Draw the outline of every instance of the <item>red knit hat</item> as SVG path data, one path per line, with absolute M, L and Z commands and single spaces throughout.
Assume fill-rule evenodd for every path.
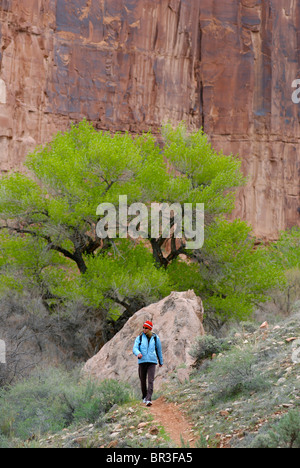
M 153 323 L 150 321 L 146 321 L 143 326 L 145 328 L 147 328 L 151 330 L 153 329 Z

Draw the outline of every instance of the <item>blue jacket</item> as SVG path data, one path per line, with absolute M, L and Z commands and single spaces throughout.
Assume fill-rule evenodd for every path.
M 153 334 L 149 342 L 147 337 L 143 332 L 142 336 L 140 335 L 136 338 L 133 348 L 133 352 L 137 357 L 141 352 L 142 358 L 137 360 L 139 364 L 144 363 L 151 363 L 158 364 L 158 358 L 161 365 L 163 364 L 162 348 L 161 342 L 157 334 L 156 337 L 156 347 L 155 344 L 155 339 Z M 142 337 L 141 343 L 140 345 L 140 341 L 141 337 Z M 157 349 L 157 354 L 155 353 Z

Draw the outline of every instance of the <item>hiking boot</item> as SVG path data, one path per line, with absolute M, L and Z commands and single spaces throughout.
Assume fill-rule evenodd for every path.
M 147 407 L 152 406 L 152 402 L 148 400 L 147 402 L 146 400 L 146 405 Z
M 145 397 L 143 400 L 144 405 L 145 404 L 147 403 L 147 399 Z

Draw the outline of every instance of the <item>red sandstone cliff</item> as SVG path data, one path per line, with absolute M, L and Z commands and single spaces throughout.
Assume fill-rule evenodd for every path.
M 299 131 L 300 105 L 292 103 L 292 81 L 300 76 L 300 2 L 292 0 L 24 0 L 1 0 L 0 8 L 0 170 L 7 170 L 20 167 L 26 153 L 37 145 L 50 140 L 53 134 L 68 127 L 70 120 L 77 121 L 86 116 L 99 128 L 137 132 L 151 128 L 155 131 L 165 119 L 175 122 L 186 120 L 191 127 L 203 127 L 215 147 L 227 153 L 239 153 L 243 160 L 243 168 L 249 179 L 248 186 L 239 193 L 235 214 L 249 221 L 258 236 L 274 237 L 278 231 L 299 223 Z

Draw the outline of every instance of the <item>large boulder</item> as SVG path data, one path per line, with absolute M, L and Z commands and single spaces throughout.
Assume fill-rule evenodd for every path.
M 138 361 L 132 350 L 135 338 L 142 332 L 143 323 L 147 320 L 153 321 L 154 326 L 153 331 L 161 338 L 164 361 L 164 366 L 161 368 L 157 367 L 155 386 L 156 390 L 166 381 L 171 372 L 180 366 L 184 365 L 188 367 L 193 363 L 193 358 L 189 355 L 189 351 L 197 336 L 205 334 L 202 323 L 203 317 L 203 307 L 201 299 L 195 295 L 194 291 L 190 290 L 185 292 L 173 292 L 169 296 L 157 303 L 152 304 L 140 310 L 131 317 L 120 332 L 115 335 L 112 340 L 105 344 L 101 350 L 85 364 L 83 372 L 99 380 L 114 379 L 127 382 L 135 386 L 139 385 L 138 378 Z

